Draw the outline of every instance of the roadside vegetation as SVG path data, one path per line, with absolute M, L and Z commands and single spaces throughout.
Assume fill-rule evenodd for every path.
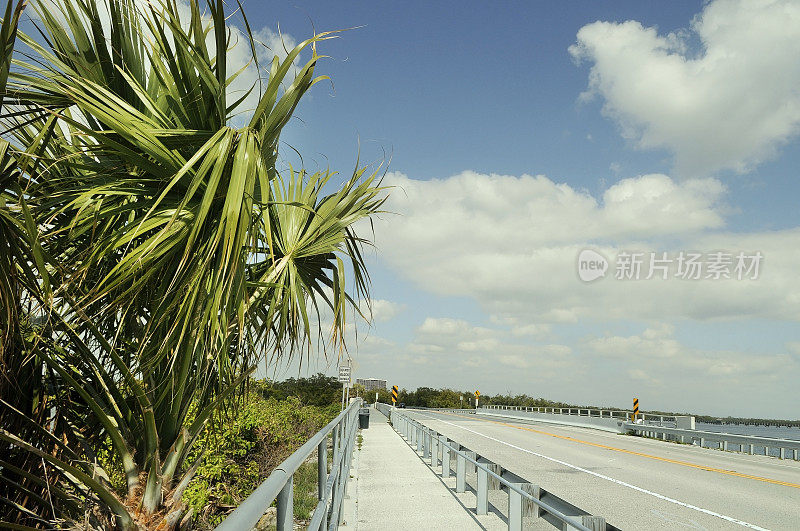
M 246 395 L 230 405 L 231 411 L 206 426 L 188 460 L 190 465 L 204 453 L 196 474 L 182 496 L 193 514 L 193 529 L 211 529 L 220 523 L 225 516 L 242 502 L 279 464 L 336 416 L 340 410 L 339 397 L 324 393 L 328 386 L 341 386 L 335 378 L 318 375 L 312 378 L 293 379 L 289 382 L 252 381 Z M 301 466 L 294 478 L 295 516 L 299 521 L 309 519 L 317 503 L 317 484 L 316 453 Z M 328 403 L 321 402 L 321 397 L 328 397 Z
M 240 452 L 260 451 L 251 434 L 264 429 L 278 437 L 314 429 L 325 415 L 300 408 L 305 417 L 293 418 L 276 398 L 260 412 L 247 407 L 248 380 L 259 363 L 307 355 L 314 344 L 340 352 L 347 318 L 359 315 L 359 298 L 368 300 L 368 278 L 360 247 L 368 242 L 354 232 L 354 225 L 378 212 L 385 198 L 378 174 L 359 167 L 345 180 L 328 171 L 309 173 L 300 168 L 281 169 L 281 133 L 305 94 L 319 81 L 317 48 L 333 35 L 320 32 L 267 64 L 258 64 L 258 48 L 243 13 L 222 0 L 189 0 L 189 11 L 173 0 L 7 0 L 0 39 L 0 347 L 0 528 L 176 529 L 192 523 L 204 497 L 220 507 L 242 495 L 270 463 L 237 463 L 217 441 L 231 438 Z M 226 53 L 234 45 L 245 47 L 263 77 L 252 89 L 261 97 L 255 109 L 243 108 L 244 97 L 229 90 L 243 65 L 228 64 Z M 240 466 L 241 484 L 223 495 L 210 482 Z M 24 8 L 30 15 L 34 31 L 29 36 L 16 29 Z M 330 336 L 314 325 L 322 307 L 330 316 Z M 235 22 L 244 34 L 237 44 L 228 25 Z

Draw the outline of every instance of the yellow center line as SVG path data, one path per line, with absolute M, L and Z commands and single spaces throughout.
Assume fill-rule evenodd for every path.
M 436 412 L 442 414 L 456 416 L 461 418 L 478 420 L 493 423 L 512 428 L 536 433 L 591 446 L 619 452 L 665 462 L 712 472 L 749 479 L 800 489 L 800 484 L 793 483 L 741 473 L 736 471 L 723 469 L 656 456 L 648 454 L 592 442 L 539 430 L 488 419 L 480 418 L 476 416 L 468 416 L 444 412 Z

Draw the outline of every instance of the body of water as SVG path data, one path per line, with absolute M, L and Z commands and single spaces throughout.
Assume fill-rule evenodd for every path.
M 719 433 L 727 433 L 752 436 L 775 438 L 783 439 L 800 440 L 800 428 L 794 427 L 761 426 L 753 425 L 729 424 L 713 424 L 697 422 L 695 427 L 699 431 L 705 431 Z

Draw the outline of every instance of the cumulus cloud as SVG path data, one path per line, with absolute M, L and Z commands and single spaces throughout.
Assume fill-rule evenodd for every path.
M 596 22 L 579 29 L 576 43 L 568 50 L 577 60 L 591 63 L 588 94 L 603 98 L 605 113 L 618 122 L 624 135 L 641 148 L 666 148 L 674 153 L 678 174 L 685 176 L 703 176 L 722 169 L 745 171 L 773 155 L 778 147 L 797 134 L 800 123 L 800 63 L 800 4 L 793 0 L 714 0 L 691 23 L 689 30 L 665 35 L 636 21 L 619 23 Z M 702 45 L 697 50 L 691 44 L 694 38 Z
M 800 374 L 800 357 L 796 356 L 797 345 L 789 345 L 791 352 L 695 348 L 676 338 L 676 325 L 655 321 L 636 334 L 592 334 L 575 341 L 542 342 L 515 336 L 509 329 L 476 325 L 465 320 L 441 317 L 429 317 L 424 319 L 407 342 L 363 345 L 357 355 L 362 375 L 381 375 L 404 387 L 424 386 L 480 389 L 484 394 L 521 393 L 584 405 L 628 406 L 633 395 L 639 397 L 646 409 L 698 412 L 716 414 L 764 415 L 763 404 L 770 403 L 771 415 L 790 418 L 798 395 L 795 383 Z
M 645 401 L 645 408 L 763 415 L 763 404 L 798 396 L 794 385 L 800 373 L 800 342 L 755 351 L 692 347 L 678 332 L 685 321 L 734 320 L 754 329 L 769 321 L 800 321 L 800 286 L 795 279 L 800 256 L 800 229 L 753 233 L 725 231 L 726 189 L 716 178 L 676 181 L 664 175 L 648 175 L 624 179 L 596 195 L 541 176 L 504 176 L 466 172 L 444 179 L 418 181 L 399 173 L 388 173 L 384 182 L 395 187 L 386 208 L 396 214 L 374 224 L 380 259 L 408 280 L 431 293 L 475 299 L 488 316 L 480 321 L 457 318 L 446 312 L 421 317 L 415 328 L 398 333 L 379 322 L 369 332 L 372 339 L 350 343 L 364 376 L 383 376 L 404 387 L 475 387 L 486 393 L 524 393 L 581 404 L 628 405 L 633 392 Z M 577 277 L 576 260 L 580 250 L 591 247 L 610 259 L 621 251 L 761 251 L 764 259 L 758 280 L 681 280 L 677 278 L 625 281 L 608 278 L 585 284 Z M 773 415 L 789 415 L 789 405 L 771 409 Z M 711 331 L 698 334 L 698 343 L 707 345 Z M 396 303 L 386 303 L 392 314 Z M 380 340 L 384 333 L 394 341 Z
M 405 305 L 383 299 L 371 299 L 368 305 L 366 301 L 361 301 L 359 307 L 363 314 L 374 323 L 385 322 L 393 319 L 405 309 Z
M 492 382 L 496 390 L 498 381 L 511 382 L 516 379 L 508 376 L 509 367 L 515 370 L 522 381 L 540 381 L 557 378 L 560 371 L 567 370 L 572 374 L 582 374 L 584 369 L 570 347 L 562 344 L 540 342 L 531 337 L 521 338 L 507 327 L 492 327 L 476 325 L 465 320 L 442 317 L 427 317 L 416 329 L 411 340 L 403 346 L 397 356 L 397 361 L 423 365 L 433 374 L 443 371 L 458 371 L 480 369 L 481 381 L 485 384 Z
M 698 390 L 690 391 L 690 387 L 702 381 L 707 387 L 719 390 L 743 386 L 752 391 L 763 389 L 765 385 L 779 383 L 784 385 L 794 380 L 800 373 L 800 362 L 787 353 L 757 352 L 746 352 L 731 350 L 715 350 L 691 348 L 678 341 L 674 336 L 674 327 L 670 325 L 658 325 L 644 330 L 640 335 L 626 336 L 607 336 L 590 339 L 584 346 L 604 358 L 618 360 L 630 367 L 628 374 L 633 378 L 645 379 L 650 383 L 669 389 L 677 395 L 680 387 L 686 388 L 679 392 L 699 394 Z M 669 394 L 665 394 L 662 399 L 668 398 Z
M 725 188 L 715 179 L 675 181 L 664 175 L 650 175 L 621 180 L 597 197 L 541 176 L 502 176 L 465 172 L 446 179 L 419 181 L 398 173 L 387 174 L 386 182 L 396 187 L 386 208 L 398 214 L 376 224 L 376 237 L 381 257 L 398 272 L 424 289 L 438 294 L 473 297 L 498 322 L 517 327 L 517 334 L 540 333 L 547 329 L 526 326 L 591 319 L 731 319 L 770 318 L 800 320 L 800 287 L 795 280 L 800 251 L 795 244 L 800 234 L 798 229 L 758 233 L 724 232 Z M 621 281 L 609 277 L 587 285 L 577 278 L 576 261 L 579 252 L 589 246 L 612 260 L 621 250 L 675 253 L 679 250 L 761 252 L 764 258 L 760 278 L 750 281 L 678 280 Z

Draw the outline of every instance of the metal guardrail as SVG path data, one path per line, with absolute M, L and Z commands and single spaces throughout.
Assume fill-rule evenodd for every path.
M 415 420 L 399 410 L 384 404 L 376 404 L 377 409 L 389 417 L 395 430 L 422 454 L 422 459 L 428 459 L 432 468 L 441 464 L 441 478 L 450 478 L 452 470 L 450 454 L 456 455 L 456 492 L 464 492 L 466 488 L 466 470 L 469 463 L 476 471 L 476 514 L 481 515 L 488 513 L 488 493 L 490 488 L 506 490 L 508 494 L 508 530 L 521 531 L 523 515 L 529 515 L 542 518 L 559 529 L 576 529 L 582 531 L 613 531 L 618 529 L 607 523 L 603 517 L 590 515 L 549 492 L 507 471 L 503 471 L 501 467 L 482 457 Z
M 623 410 L 612 410 L 592 408 L 570 408 L 548 407 L 531 407 L 496 405 L 484 405 L 480 409 L 514 411 L 570 415 L 604 418 L 608 418 L 630 420 L 633 415 L 633 411 Z M 663 425 L 668 424 L 678 425 L 679 419 L 690 417 L 670 415 L 658 415 L 639 413 L 636 418 L 641 420 L 647 424 Z
M 475 414 L 479 410 L 471 409 L 449 408 L 433 408 L 417 406 L 409 406 L 408 410 L 421 410 L 443 412 L 448 412 L 466 414 Z M 374 407 L 389 418 L 389 414 L 393 407 L 387 404 L 377 402 Z M 398 408 L 402 410 L 406 408 Z
M 449 412 L 467 414 L 474 414 L 480 411 L 473 408 L 466 409 L 464 408 L 436 408 L 416 406 L 410 406 L 409 409 L 416 410 L 423 410 L 443 412 Z
M 776 456 L 786 460 L 788 451 L 792 454 L 791 459 L 797 460 L 800 452 L 800 441 L 714 432 L 691 430 L 626 423 L 623 427 L 628 431 L 665 440 L 672 440 L 690 444 L 698 442 L 700 447 L 710 447 L 707 443 L 714 443 L 719 450 L 731 451 L 730 445 L 737 446 L 740 453 L 754 454 L 755 448 L 764 448 L 764 455 L 771 455 L 770 448 L 778 449 Z
M 355 398 L 347 408 L 324 428 L 318 432 L 301 447 L 274 469 L 270 476 L 217 527 L 216 531 L 237 531 L 253 529 L 273 502 L 277 500 L 277 531 L 293 531 L 293 475 L 312 453 L 317 449 L 318 489 L 318 503 L 308 526 L 309 530 L 336 530 L 340 522 L 341 505 L 344 499 L 358 425 L 358 414 L 363 400 Z M 329 435 L 331 440 L 332 457 L 328 471 L 328 441 Z

